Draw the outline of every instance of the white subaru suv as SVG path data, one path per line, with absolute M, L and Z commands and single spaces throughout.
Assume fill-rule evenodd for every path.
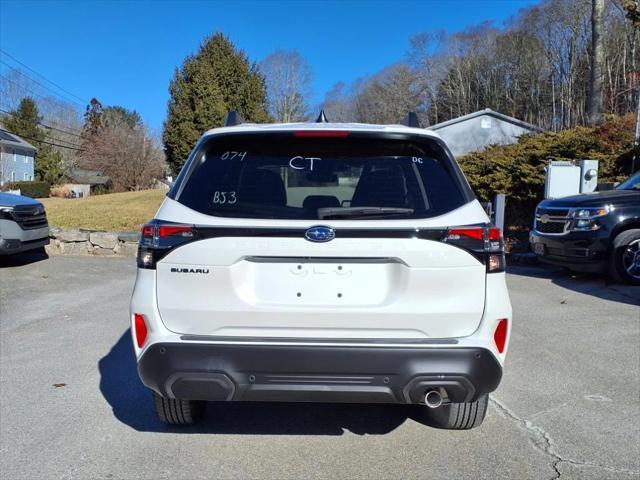
M 500 382 L 509 339 L 512 311 L 505 282 L 503 242 L 500 230 L 492 226 L 444 142 L 434 133 L 420 128 L 322 122 L 294 124 L 243 124 L 237 115 L 229 115 L 228 126 L 207 131 L 195 147 L 154 219 L 143 227 L 137 260 L 138 271 L 130 307 L 133 340 L 140 378 L 153 392 L 158 417 L 169 424 L 191 424 L 199 419 L 205 401 L 286 401 L 414 404 L 437 428 L 468 429 L 483 423 L 489 395 Z

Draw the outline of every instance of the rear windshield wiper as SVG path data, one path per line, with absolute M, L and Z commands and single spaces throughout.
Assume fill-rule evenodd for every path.
M 399 215 L 409 215 L 413 213 L 415 209 L 407 208 L 383 207 L 333 207 L 329 208 L 320 208 L 317 210 L 319 219 L 337 218 L 378 217 L 383 218 L 383 217 Z

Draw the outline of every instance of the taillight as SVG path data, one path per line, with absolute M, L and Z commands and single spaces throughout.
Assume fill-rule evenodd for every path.
M 142 227 L 141 237 L 137 257 L 137 263 L 139 268 L 150 269 L 155 269 L 157 261 L 164 257 L 173 249 L 179 246 L 192 241 L 197 238 L 195 226 L 191 225 L 179 224 L 154 220 L 154 221 Z
M 494 341 L 497 349 L 499 353 L 504 353 L 507 338 L 508 330 L 508 319 L 501 319 L 498 324 L 495 330 L 494 335 Z
M 148 333 L 146 323 L 142 314 L 135 313 L 134 316 L 134 333 L 136 341 L 138 348 L 142 348 L 146 340 Z
M 165 238 L 171 236 L 193 237 L 194 231 L 193 226 L 185 225 L 159 225 L 157 229 L 159 238 Z
M 468 228 L 458 227 L 449 228 L 447 236 L 449 238 L 455 240 L 462 238 L 467 238 L 475 240 L 483 240 L 485 233 L 485 229 L 481 227 L 472 227 Z
M 460 226 L 449 228 L 444 238 L 445 242 L 453 244 L 468 251 L 485 264 L 488 273 L 493 273 L 505 271 L 504 245 L 500 228 L 489 226 Z

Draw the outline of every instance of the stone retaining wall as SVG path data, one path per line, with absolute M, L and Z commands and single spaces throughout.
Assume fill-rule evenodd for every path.
M 50 230 L 50 244 L 46 248 L 48 254 L 89 255 L 106 255 L 135 256 L 137 252 L 139 233 L 135 232 L 111 232 L 80 230 L 69 230 L 52 227 Z

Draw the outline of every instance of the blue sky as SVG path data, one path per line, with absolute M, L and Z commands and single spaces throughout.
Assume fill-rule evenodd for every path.
M 287 2 L 139 1 L 20 1 L 0 0 L 0 48 L 41 74 L 83 99 L 98 97 L 105 106 L 117 104 L 138 111 L 152 128 L 160 129 L 166 113 L 167 89 L 174 70 L 187 54 L 193 53 L 203 39 L 212 32 L 222 31 L 254 61 L 258 62 L 277 49 L 297 49 L 310 63 L 315 73 L 314 84 L 315 102 L 321 101 L 325 92 L 338 81 L 348 82 L 373 73 L 403 58 L 407 50 L 409 38 L 415 33 L 440 29 L 457 31 L 489 19 L 499 25 L 525 7 L 535 4 L 537 0 L 436 0 L 416 2 L 344 2 L 312 1 Z M 1 54 L 0 59 L 15 66 L 12 60 Z M 0 73 L 8 71 L 6 65 L 0 63 Z

